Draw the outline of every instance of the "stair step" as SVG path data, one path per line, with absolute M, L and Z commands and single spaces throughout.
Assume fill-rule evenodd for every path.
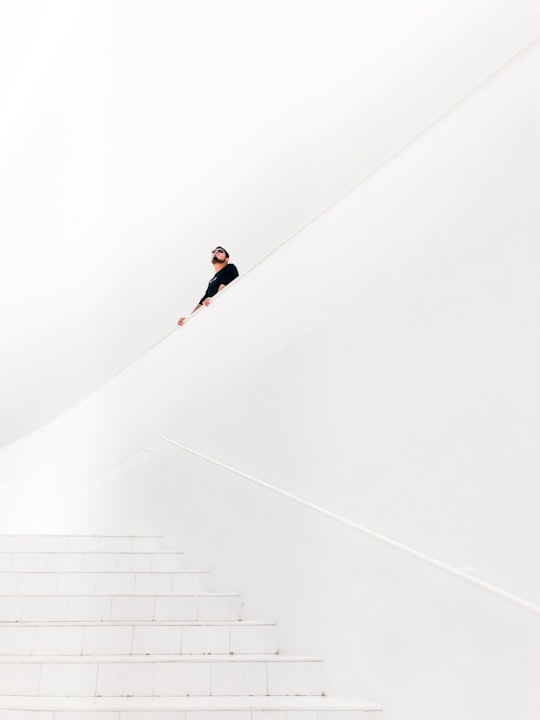
M 28 534 L 12 534 L 10 535 L 0 535 L 0 551 L 18 551 L 33 552 L 37 551 L 58 552 L 75 551 L 79 552 L 110 551 L 120 552 L 131 551 L 147 551 L 159 550 L 163 542 L 162 536 L 106 535 L 72 535 L 42 534 L 38 535 Z
M 171 697 L 149 698 L 22 698 L 0 697 L 0 720 L 155 720 L 236 720 L 382 720 L 382 707 L 376 703 L 321 697 L 237 697 L 199 697 L 179 698 Z
M 170 623 L 158 622 L 136 623 L 83 623 L 79 622 L 63 623 L 39 623 L 21 622 L 0 624 L 0 652 L 14 656 L 29 655 L 67 655 L 80 656 L 104 654 L 113 655 L 183 654 L 275 654 L 277 650 L 276 627 L 272 622 L 184 622 Z
M 278 695 L 322 695 L 322 663 L 319 659 L 271 655 L 227 656 L 155 656 L 124 656 L 54 657 L 48 656 L 0 657 L 0 695 L 27 696 L 110 697 L 135 695 L 139 697 L 218 696 L 250 695 L 255 696 Z
M 282 656 L 277 653 L 276 626 L 270 622 L 240 621 L 241 601 L 238 593 L 211 592 L 211 577 L 207 570 L 186 568 L 184 552 L 164 550 L 161 536 L 105 535 L 14 535 L 0 535 L 0 720 L 356 720 L 382 718 L 382 708 L 379 704 L 331 699 L 323 696 L 322 662 L 319 658 Z
M 240 619 L 240 595 L 235 593 L 159 594 L 94 594 L 88 595 L 4 595 L 0 597 L 0 621 L 125 621 L 164 621 L 235 620 Z
M 0 573 L 0 593 L 14 595 L 69 593 L 77 594 L 94 593 L 124 593 L 129 592 L 146 594 L 151 593 L 177 593 L 209 590 L 212 580 L 208 570 L 185 570 L 173 572 L 153 571 L 97 571 L 31 571 L 9 570 Z
M 16 570 L 28 572 L 59 571 L 149 571 L 153 570 L 169 572 L 185 569 L 184 552 L 160 551 L 141 552 L 137 551 L 99 551 L 71 551 L 61 552 L 39 551 L 30 552 L 22 551 L 0 551 L 0 571 Z

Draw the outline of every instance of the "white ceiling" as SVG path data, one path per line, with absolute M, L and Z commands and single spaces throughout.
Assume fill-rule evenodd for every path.
M 0 446 L 18 439 L 80 400 L 175 327 L 177 316 L 190 312 L 212 274 L 208 253 L 217 241 L 227 247 L 242 273 L 251 267 L 398 150 L 534 38 L 540 30 L 540 7 L 536 1 L 440 0 L 385 0 L 375 3 L 347 0 L 196 0 L 47 0 L 4 0 L 0 5 L 0 213 L 1 267 Z

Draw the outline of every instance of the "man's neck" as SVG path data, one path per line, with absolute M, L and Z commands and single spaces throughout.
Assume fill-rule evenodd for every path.
M 226 263 L 217 263 L 213 264 L 215 271 L 215 273 L 219 272 L 222 269 L 228 264 Z

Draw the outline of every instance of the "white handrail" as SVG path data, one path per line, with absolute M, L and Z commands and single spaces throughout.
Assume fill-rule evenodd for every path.
M 159 436 L 162 440 L 184 451 L 233 473 L 255 484 L 295 502 L 373 539 L 394 548 L 449 574 L 460 578 L 476 586 L 518 606 L 540 615 L 540 606 L 477 578 L 464 571 L 448 565 L 434 558 L 360 525 L 344 517 L 327 510 L 296 495 L 281 489 L 230 466 L 220 461 L 192 449 L 164 436 Z
M 148 354 L 156 347 L 161 344 L 172 335 L 179 330 L 179 326 L 175 326 L 164 335 L 156 341 L 133 360 L 129 362 L 117 371 L 105 381 L 95 388 L 89 395 L 96 393 L 111 382 L 113 380 Z M 201 310 L 198 310 L 193 312 L 185 318 L 183 325 L 184 326 L 194 318 Z M 216 295 L 212 297 L 212 305 L 218 297 L 223 295 L 229 287 L 231 283 L 226 286 Z M 201 309 L 208 307 L 203 305 Z M 254 268 L 250 268 L 246 273 L 251 270 Z M 241 278 L 237 278 L 235 280 L 237 281 Z

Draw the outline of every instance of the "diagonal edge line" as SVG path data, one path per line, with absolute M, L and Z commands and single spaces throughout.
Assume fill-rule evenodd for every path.
M 540 616 L 540 606 L 496 586 L 479 579 L 465 572 L 448 565 L 424 553 L 420 552 L 354 522 L 348 519 L 261 480 L 197 451 L 182 445 L 171 439 L 164 436 L 159 436 L 162 440 L 184 451 L 231 472 L 274 493 L 285 497 L 301 505 L 373 539 L 418 559 L 436 568 L 466 581 L 516 605 L 534 613 Z
M 540 33 L 537 33 L 521 47 L 485 76 L 461 97 L 450 105 L 404 143 L 388 155 L 328 205 L 307 221 L 236 279 L 236 284 L 294 239 L 307 228 L 329 212 L 373 176 L 422 137 L 460 105 L 466 101 L 493 78 L 540 40 Z M 179 329 L 175 327 L 156 341 L 133 360 L 121 368 L 69 408 L 65 409 L 61 414 L 80 405 L 88 398 L 97 393 L 105 386 L 149 353 Z M 212 299 L 214 303 L 230 286 L 226 286 L 221 292 Z M 184 325 L 195 317 L 193 313 L 186 318 Z M 55 420 L 60 415 L 57 415 L 44 425 Z

